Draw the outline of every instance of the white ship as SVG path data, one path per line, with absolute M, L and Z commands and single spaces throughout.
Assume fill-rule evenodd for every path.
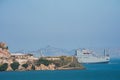
M 94 52 L 89 50 L 83 49 L 84 50 L 77 49 L 76 52 L 76 57 L 79 63 L 107 63 L 111 60 L 110 59 L 109 55 L 106 55 L 104 50 L 104 56 L 99 56 L 92 53 Z

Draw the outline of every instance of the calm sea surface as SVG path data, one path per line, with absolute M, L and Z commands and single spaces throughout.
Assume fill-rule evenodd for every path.
M 120 80 L 120 60 L 112 60 L 110 63 L 106 64 L 87 64 L 83 65 L 86 66 L 87 70 L 62 70 L 46 71 L 29 71 L 13 72 L 0 72 L 0 80 Z

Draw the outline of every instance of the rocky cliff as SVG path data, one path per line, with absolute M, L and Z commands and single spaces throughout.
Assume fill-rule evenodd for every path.
M 7 57 L 5 58 L 10 57 L 10 55 L 7 44 L 3 42 L 0 42 L 0 57 Z

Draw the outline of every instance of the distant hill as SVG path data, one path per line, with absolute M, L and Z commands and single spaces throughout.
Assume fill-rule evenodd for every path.
M 120 49 L 110 49 L 109 55 L 110 53 L 111 58 L 119 58 L 120 60 Z
M 36 56 L 36 57 L 45 56 L 61 56 L 66 55 L 67 56 L 74 55 L 74 50 L 69 51 L 65 49 L 56 48 L 51 46 L 46 46 L 48 47 L 37 49 L 39 50 L 33 51 L 29 51 L 30 53 L 34 53 L 32 54 Z
M 39 49 L 41 50 L 41 51 L 44 56 L 56 56 L 69 55 L 73 55 L 73 53 L 72 52 L 65 49 L 56 48 L 54 47 L 48 46 L 44 48 Z
M 46 56 L 62 56 L 63 55 L 70 56 L 75 54 L 75 50 L 77 49 L 69 50 L 63 49 L 50 46 L 46 46 L 46 47 L 38 49 L 39 50 L 31 51 L 26 51 L 22 50 L 19 52 L 24 53 L 32 53 L 35 57 Z M 120 49 L 107 49 L 106 54 L 109 54 L 111 58 L 120 58 Z M 96 55 L 102 55 L 103 57 L 104 53 L 104 49 L 98 49 L 100 48 L 95 49 L 97 48 L 91 48 L 93 49 L 89 49 L 96 53 Z

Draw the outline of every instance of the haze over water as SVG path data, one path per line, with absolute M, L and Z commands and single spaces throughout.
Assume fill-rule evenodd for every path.
M 23 49 L 28 50 L 35 50 L 47 46 L 45 45 L 50 45 L 59 48 L 64 48 L 69 50 L 79 48 L 119 48 L 120 38 L 119 33 L 120 27 L 120 1 L 118 0 L 58 0 L 44 0 L 46 1 L 40 0 L 1 0 L 0 3 L 0 41 L 5 41 L 9 46 L 10 51 L 15 52 Z
M 120 52 L 119 53 L 120 43 L 120 9 L 120 1 L 118 0 L 0 0 L 0 42 L 2 41 L 7 43 L 9 47 L 10 52 L 13 52 L 21 50 L 34 50 L 45 47 L 47 45 L 51 45 L 58 48 L 62 48 L 70 50 L 80 48 L 98 48 L 102 49 L 107 48 L 114 49 L 118 49 L 118 53 L 112 53 L 112 56 L 117 56 Z M 0 80 L 120 80 L 120 60 L 116 60 L 114 61 L 113 61 L 108 64 L 88 64 L 84 66 L 88 69 L 84 70 L 68 70 L 42 71 L 26 71 L 18 72 L 20 71 L 12 72 L 0 72 Z M 112 51 L 115 52 L 117 51 Z

